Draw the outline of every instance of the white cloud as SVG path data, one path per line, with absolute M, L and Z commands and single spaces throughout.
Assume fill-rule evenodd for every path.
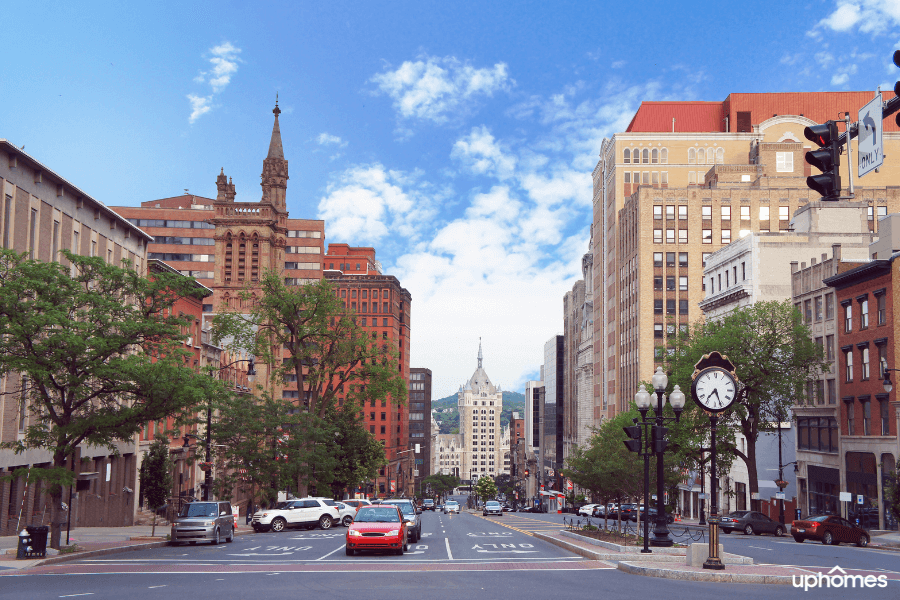
M 189 120 L 192 125 L 200 116 L 209 112 L 212 108 L 212 101 L 214 96 L 220 93 L 226 88 L 237 71 L 240 60 L 238 55 L 242 50 L 227 41 L 208 50 L 211 69 L 208 71 L 201 71 L 194 79 L 195 83 L 208 84 L 212 90 L 208 95 L 202 96 L 193 93 L 187 95 L 192 109 Z
M 836 74 L 832 77 L 831 81 L 831 85 L 836 86 L 841 86 L 845 84 L 849 81 L 849 75 L 846 73 L 842 73 L 840 74 Z
M 848 32 L 855 29 L 861 33 L 869 33 L 875 35 L 885 33 L 891 28 L 900 25 L 900 0 L 837 0 L 835 9 L 817 24 L 815 29 L 828 29 L 839 32 Z
M 324 132 L 319 134 L 316 138 L 317 143 L 324 146 L 332 146 L 345 147 L 347 144 L 347 142 L 343 140 L 338 136 Z
M 479 97 L 485 96 L 490 97 L 497 91 L 509 89 L 515 83 L 509 78 L 507 64 L 500 62 L 489 68 L 477 68 L 454 57 L 443 57 L 420 56 L 416 61 L 406 61 L 396 69 L 373 76 L 370 81 L 376 84 L 379 92 L 387 95 L 393 99 L 395 108 L 400 118 L 426 120 L 441 124 L 470 110 Z
M 627 61 L 623 60 L 618 60 L 620 61 L 615 61 L 609 66 L 614 69 L 618 69 L 624 67 L 627 63 Z
M 502 180 L 511 176 L 516 168 L 516 158 L 510 154 L 505 154 L 486 126 L 474 127 L 468 135 L 456 141 L 451 152 L 451 158 L 457 159 L 471 171 L 476 174 L 491 174 Z

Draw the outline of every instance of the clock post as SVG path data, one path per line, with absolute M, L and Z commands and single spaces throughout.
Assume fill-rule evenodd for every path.
M 734 373 L 735 367 L 726 357 L 715 351 L 703 356 L 697 363 L 692 378 L 691 395 L 694 400 L 710 417 L 711 464 L 710 466 L 711 490 L 709 525 L 709 555 L 702 568 L 722 571 L 725 567 L 719 555 L 719 532 L 717 464 L 717 441 L 716 437 L 719 414 L 728 409 L 734 401 L 737 393 L 737 379 Z

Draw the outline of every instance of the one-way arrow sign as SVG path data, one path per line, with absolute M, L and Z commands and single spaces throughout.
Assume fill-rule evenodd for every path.
M 874 99 L 859 110 L 858 117 L 858 177 L 861 177 L 881 166 L 884 161 L 882 127 L 882 110 L 883 104 L 880 92 Z

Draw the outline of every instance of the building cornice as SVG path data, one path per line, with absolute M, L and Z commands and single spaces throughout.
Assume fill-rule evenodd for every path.
M 828 278 L 824 279 L 823 283 L 828 286 L 840 290 L 856 284 L 865 281 L 890 273 L 891 267 L 891 260 L 873 260 L 850 270 Z

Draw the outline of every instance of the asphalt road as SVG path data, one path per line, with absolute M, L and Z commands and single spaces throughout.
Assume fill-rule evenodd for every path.
M 167 599 L 177 596 L 224 599 L 322 597 L 333 599 L 352 599 L 392 597 L 427 597 L 431 600 L 512 599 L 575 599 L 660 597 L 720 600 L 724 594 L 746 598 L 804 596 L 809 592 L 787 586 L 709 584 L 634 576 L 616 570 L 608 563 L 586 561 L 531 536 L 530 531 L 559 529 L 562 516 L 521 513 L 487 518 L 474 514 L 449 515 L 427 512 L 423 514 L 423 538 L 404 555 L 370 554 L 347 557 L 344 553 L 345 528 L 241 535 L 231 544 L 182 546 L 123 553 L 47 566 L 31 572 L 0 574 L 0 599 L 89 598 Z M 742 553 L 758 552 L 760 561 L 776 551 L 820 564 L 852 566 L 851 561 L 865 561 L 869 569 L 880 563 L 896 571 L 900 555 L 871 550 L 804 544 L 785 545 L 786 540 L 752 536 L 746 539 L 733 535 L 724 540 L 728 549 Z M 858 590 L 849 597 L 898 598 L 900 587 L 892 583 L 888 589 Z M 815 590 L 819 598 L 848 598 L 848 590 Z

